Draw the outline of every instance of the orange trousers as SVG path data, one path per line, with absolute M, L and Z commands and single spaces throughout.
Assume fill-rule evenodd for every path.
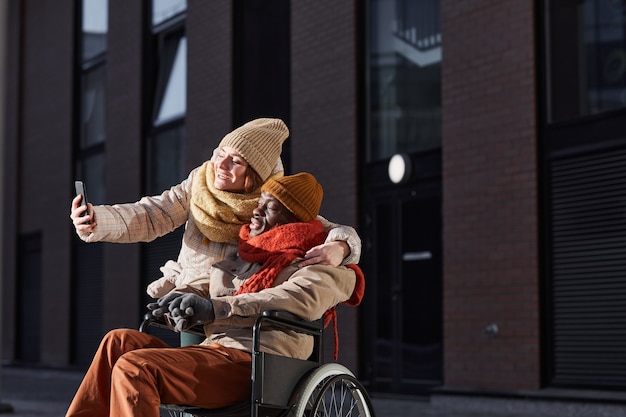
M 81 384 L 70 405 L 66 416 L 113 417 L 159 417 L 159 407 L 161 403 L 194 405 L 205 408 L 217 408 L 249 400 L 251 393 L 251 355 L 247 352 L 218 345 L 196 345 L 173 348 L 157 337 L 131 329 L 118 329 L 109 332 L 103 339 Z

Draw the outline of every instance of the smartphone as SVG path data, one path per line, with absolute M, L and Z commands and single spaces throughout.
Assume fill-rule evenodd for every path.
M 83 182 L 81 181 L 75 181 L 75 185 L 76 195 L 81 195 L 82 197 L 81 201 L 81 205 L 89 207 L 88 206 L 88 201 L 86 192 L 86 188 Z M 83 214 L 83 216 L 86 216 L 90 213 L 87 209 Z

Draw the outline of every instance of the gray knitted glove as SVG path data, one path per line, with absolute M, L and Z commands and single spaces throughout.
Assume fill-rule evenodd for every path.
M 175 330 L 179 332 L 184 331 L 197 324 L 212 323 L 215 319 L 215 315 L 211 299 L 201 297 L 195 294 L 187 293 L 171 300 L 169 303 L 169 311 L 170 317 L 175 321 Z
M 150 303 L 146 307 L 151 311 L 152 315 L 158 318 L 162 317 L 165 314 L 169 312 L 169 304 L 177 298 L 182 297 L 183 293 L 172 292 L 158 299 L 156 302 Z

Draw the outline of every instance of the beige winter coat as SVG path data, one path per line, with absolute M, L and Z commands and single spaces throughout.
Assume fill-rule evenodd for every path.
M 248 277 L 258 270 L 260 264 L 250 264 L 235 257 L 216 264 L 210 279 L 210 291 L 216 318 L 214 322 L 203 326 L 207 337 L 203 344 L 217 343 L 226 346 L 251 352 L 252 342 L 252 326 L 257 316 L 266 309 L 287 311 L 309 321 L 320 319 L 328 309 L 350 298 L 355 288 L 356 274 L 351 268 L 314 265 L 298 269 L 297 260 L 278 274 L 273 287 L 254 293 L 232 296 Z M 262 351 L 303 359 L 309 358 L 313 345 L 312 337 L 291 331 L 265 329 L 261 334 Z

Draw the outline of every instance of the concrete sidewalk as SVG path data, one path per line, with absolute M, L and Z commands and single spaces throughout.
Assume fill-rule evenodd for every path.
M 4 415 L 16 417 L 63 417 L 74 394 L 82 379 L 83 373 L 64 370 L 38 369 L 4 366 L 1 371 L 1 389 L 0 402 L 4 405 L 12 406 L 13 411 Z M 376 417 L 533 417 L 562 415 L 553 411 L 546 414 L 536 409 L 532 412 L 521 413 L 518 406 L 509 407 L 504 406 L 500 412 L 470 407 L 464 402 L 454 404 L 415 399 L 405 400 L 378 398 L 374 396 L 372 400 Z M 591 413 L 565 412 L 566 417 L 583 416 L 609 416 L 613 417 L 625 415 L 617 411 L 625 408 L 620 407 Z
M 3 367 L 1 377 L 2 383 L 0 401 L 4 404 L 13 407 L 13 412 L 4 415 L 16 417 L 63 417 L 74 394 L 82 379 L 83 373 L 61 370 L 39 369 L 12 367 Z M 373 398 L 375 412 L 377 417 L 489 417 L 489 414 L 456 411 L 434 406 L 426 401 L 407 401 Z M 505 417 L 518 417 L 509 415 Z
M 8 405 L 13 408 L 13 412 L 5 415 L 19 417 L 38 417 L 49 416 L 60 417 L 64 416 L 71 399 L 82 379 L 83 374 L 77 372 L 43 369 L 3 367 L 1 373 L 2 383 L 0 399 L 4 405 Z

